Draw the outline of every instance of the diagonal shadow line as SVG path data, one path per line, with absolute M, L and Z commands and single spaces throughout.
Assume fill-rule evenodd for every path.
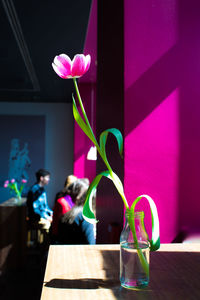
M 178 43 L 167 52 L 154 64 L 136 81 L 125 92 L 125 99 L 126 111 L 133 112 L 128 114 L 126 112 L 125 125 L 125 135 L 127 135 L 143 120 L 168 96 L 180 85 L 183 71 L 183 65 L 181 62 L 181 49 Z
M 137 80 L 125 91 L 125 97 L 124 101 L 128 111 L 133 113 L 125 113 L 125 137 L 160 104 L 167 97 L 180 85 L 184 66 L 182 62 L 181 48 L 181 44 L 177 44 L 168 51 L 158 60 Z M 76 159 L 79 159 L 80 152 L 76 154 Z
M 77 151 L 76 152 L 74 155 L 75 156 L 74 159 L 77 160 L 82 156 L 86 156 L 86 155 L 88 152 L 91 146 L 91 145 L 87 146 L 84 146 L 80 149 Z

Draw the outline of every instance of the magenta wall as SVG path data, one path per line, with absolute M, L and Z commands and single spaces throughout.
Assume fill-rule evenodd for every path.
M 140 1 L 126 0 L 125 5 L 125 93 L 124 97 L 125 113 L 125 192 L 130 203 L 139 195 L 145 193 L 151 196 L 157 204 L 160 220 L 161 242 L 171 242 L 183 227 L 200 228 L 200 220 L 198 212 L 200 208 L 200 203 L 198 199 L 199 173 L 200 161 L 199 155 L 200 151 L 200 106 L 199 102 L 200 98 L 199 82 L 200 74 L 200 41 L 199 37 L 200 13 L 200 4 L 196 1 L 189 2 L 172 0 L 164 1 L 155 1 L 144 0 Z M 148 232 L 150 222 L 149 211 L 146 206 Z
M 200 40 L 199 36 L 200 28 L 200 2 L 196 0 L 125 0 L 124 5 L 124 134 L 125 139 L 124 146 L 124 183 L 126 195 L 130 204 L 139 195 L 146 193 L 152 197 L 156 203 L 160 219 L 161 242 L 171 242 L 181 230 L 185 229 L 189 231 L 200 231 L 200 220 L 199 213 L 200 209 L 199 188 L 200 178 L 199 174 L 200 166 Z M 89 167 L 85 157 L 89 147 L 88 140 L 75 125 L 75 158 L 74 171 L 79 177 L 87 176 L 91 178 L 95 177 L 95 166 Z M 86 44 L 86 54 L 91 52 L 93 64 L 87 77 L 82 77 L 83 82 L 95 82 L 96 66 L 95 62 L 96 58 L 96 0 L 93 3 Z M 150 217 L 148 205 L 144 201 L 138 208 L 145 207 L 147 229 L 150 233 Z M 82 96 L 86 101 L 90 101 L 91 93 L 85 85 Z M 90 103 L 87 107 L 90 111 Z
M 189 231 L 200 231 L 200 218 L 199 214 L 200 210 L 199 187 L 200 177 L 199 173 L 200 167 L 200 39 L 199 35 L 200 29 L 200 2 L 193 0 L 189 2 L 185 0 L 179 2 L 179 42 L 178 49 L 182 65 L 180 76 L 180 114 L 180 154 L 179 159 L 180 163 L 179 172 L 179 200 L 180 222 L 181 227 Z

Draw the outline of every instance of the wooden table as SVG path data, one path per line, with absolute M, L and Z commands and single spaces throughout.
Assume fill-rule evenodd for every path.
M 66 299 L 70 300 L 87 299 L 95 300 L 118 299 L 159 300 L 195 300 L 200 299 L 200 244 L 189 244 L 162 244 L 160 250 L 151 253 L 150 260 L 150 286 L 140 291 L 130 290 L 120 287 L 119 276 L 119 245 L 79 245 L 75 246 L 69 245 L 54 245 L 50 246 L 41 297 L 41 300 L 62 300 Z

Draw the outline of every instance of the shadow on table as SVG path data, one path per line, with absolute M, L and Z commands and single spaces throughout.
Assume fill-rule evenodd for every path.
M 200 252 L 162 252 L 157 251 L 150 253 L 150 282 L 149 287 L 143 289 L 129 290 L 121 287 L 119 283 L 111 288 L 114 296 L 118 299 L 126 299 L 149 300 L 153 299 L 160 300 L 166 299 L 175 300 L 182 299 L 186 300 L 200 299 L 200 290 L 199 286 L 200 278 L 200 274 L 199 270 L 200 264 Z M 118 281 L 120 268 L 119 263 L 119 251 L 107 250 L 103 250 L 102 253 L 104 264 L 103 268 L 106 273 L 106 279 Z
M 74 289 L 97 289 L 101 288 L 110 289 L 117 300 L 124 299 L 150 300 L 152 299 L 161 300 L 165 299 L 176 300 L 182 299 L 187 300 L 200 299 L 200 288 L 199 290 L 200 274 L 199 270 L 200 262 L 200 253 L 196 252 L 152 252 L 150 258 L 150 282 L 149 287 L 139 290 L 129 290 L 121 287 L 119 279 L 119 250 L 102 250 L 103 264 L 103 269 L 106 275 L 104 279 L 93 278 L 67 279 L 62 279 L 56 278 L 46 283 L 45 286 L 53 288 Z
M 200 252 L 162 252 L 157 251 L 150 253 L 150 283 L 148 288 L 135 290 L 130 290 L 120 287 L 120 283 L 118 286 L 113 286 L 111 289 L 117 300 L 118 299 L 126 299 L 149 300 L 153 299 L 160 300 L 166 299 L 175 300 L 181 299 L 193 300 L 200 299 L 200 290 L 199 286 L 200 278 L 200 274 L 199 270 L 200 264 Z M 119 251 L 102 251 L 102 255 L 104 259 L 104 268 L 107 278 L 111 279 L 112 278 L 116 280 L 119 278 Z
M 111 289 L 115 286 L 116 286 L 120 283 L 118 281 L 106 279 L 105 280 L 101 279 L 90 279 L 86 278 L 74 279 L 56 279 L 56 278 L 44 284 L 47 287 L 65 289 L 96 289 L 100 288 Z

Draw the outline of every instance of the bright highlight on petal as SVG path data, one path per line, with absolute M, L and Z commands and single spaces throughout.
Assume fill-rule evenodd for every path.
M 63 66 L 65 69 L 70 71 L 71 69 L 71 63 L 72 63 L 70 58 L 66 54 L 62 54 L 60 55 L 55 57 L 54 63 L 59 66 L 59 64 Z
M 89 55 L 88 54 L 85 58 L 85 72 L 87 72 L 90 66 L 91 62 L 91 56 Z
M 88 70 L 90 66 L 91 60 L 90 54 L 86 56 L 82 54 L 78 54 L 74 56 L 73 60 L 72 60 L 65 54 L 61 54 L 57 56 L 56 56 L 53 61 L 52 66 L 57 75 L 64 79 L 77 78 L 78 78 L 84 75 Z
M 71 73 L 72 77 L 80 77 L 83 73 L 84 75 L 85 67 L 85 59 L 84 55 L 81 54 L 81 55 L 78 54 L 77 56 L 76 54 L 72 62 L 72 68 Z

